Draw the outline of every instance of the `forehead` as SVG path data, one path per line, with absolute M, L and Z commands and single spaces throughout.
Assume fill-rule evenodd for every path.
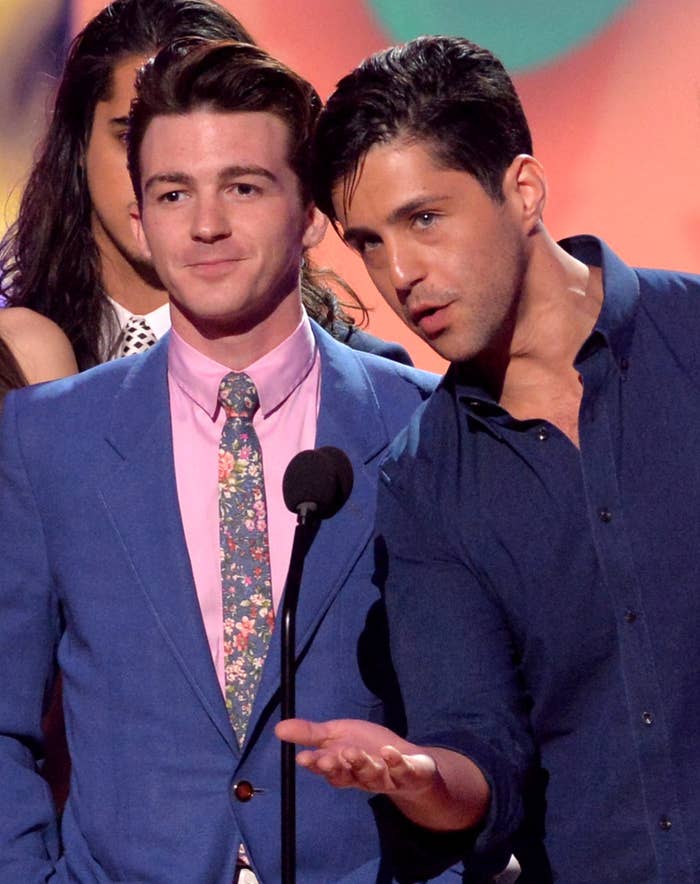
M 202 109 L 185 114 L 157 116 L 148 124 L 141 147 L 140 162 L 142 175 L 165 174 L 169 171 L 186 172 L 191 175 L 204 174 L 233 166 L 262 166 L 277 175 L 293 174 L 288 161 L 289 130 L 285 122 L 274 114 L 266 112 L 224 112 Z
M 474 187 L 482 189 L 474 177 L 467 172 L 447 167 L 439 161 L 429 142 L 401 139 L 373 145 L 361 159 L 355 171 L 336 183 L 332 193 L 334 208 L 342 227 L 365 225 L 386 220 L 402 206 L 415 203 L 423 199 L 454 195 L 455 191 Z
M 105 99 L 99 102 L 96 107 L 96 115 L 101 112 L 111 117 L 120 117 L 128 115 L 131 102 L 135 96 L 135 80 L 137 71 L 147 60 L 147 56 L 137 55 L 129 55 L 116 63 L 112 70 L 110 89 Z

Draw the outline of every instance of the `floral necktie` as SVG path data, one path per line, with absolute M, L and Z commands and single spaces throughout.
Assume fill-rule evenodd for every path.
M 246 373 L 232 372 L 225 376 L 220 385 L 219 398 L 226 415 L 219 448 L 218 472 L 221 574 L 222 578 L 225 669 L 225 699 L 231 722 L 240 746 L 244 743 L 247 726 L 269 644 L 274 622 L 272 599 L 266 505 L 261 447 L 251 420 L 259 405 L 256 387 Z

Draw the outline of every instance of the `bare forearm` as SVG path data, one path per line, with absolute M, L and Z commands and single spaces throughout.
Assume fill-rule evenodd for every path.
M 388 794 L 397 807 L 408 819 L 428 829 L 439 831 L 461 830 L 478 825 L 486 815 L 489 806 L 490 792 L 487 782 L 478 767 L 466 757 L 455 752 L 440 748 L 418 749 L 435 762 L 435 774 L 430 784 L 423 790 L 412 792 L 396 791 Z
M 466 757 L 456 752 L 441 748 L 427 748 L 411 743 L 385 728 L 368 722 L 348 719 L 317 723 L 300 720 L 287 720 L 276 725 L 276 733 L 281 739 L 312 747 L 299 753 L 297 759 L 300 765 L 323 777 L 332 785 L 339 788 L 351 787 L 387 795 L 407 818 L 418 825 L 437 831 L 457 831 L 477 825 L 487 814 L 490 798 L 490 790 L 484 777 L 476 765 Z

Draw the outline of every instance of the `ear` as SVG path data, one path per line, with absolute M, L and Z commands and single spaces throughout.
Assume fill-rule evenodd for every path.
M 546 201 L 547 187 L 543 167 L 533 156 L 522 154 L 516 157 L 506 171 L 503 180 L 503 192 L 507 200 L 512 202 L 521 218 L 525 233 L 529 233 L 542 219 Z
M 143 227 L 141 213 L 136 202 L 129 203 L 129 213 L 132 232 L 138 248 L 144 258 L 151 260 L 152 256 L 148 244 Z
M 302 245 L 304 250 L 312 248 L 320 243 L 324 237 L 329 223 L 327 216 L 314 206 L 316 205 L 311 204 L 308 210 L 305 229 L 302 240 Z

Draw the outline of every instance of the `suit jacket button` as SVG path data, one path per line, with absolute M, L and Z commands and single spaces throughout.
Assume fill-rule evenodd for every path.
M 242 780 L 233 786 L 233 791 L 235 796 L 239 801 L 244 802 L 251 800 L 255 792 L 253 785 L 248 781 Z

